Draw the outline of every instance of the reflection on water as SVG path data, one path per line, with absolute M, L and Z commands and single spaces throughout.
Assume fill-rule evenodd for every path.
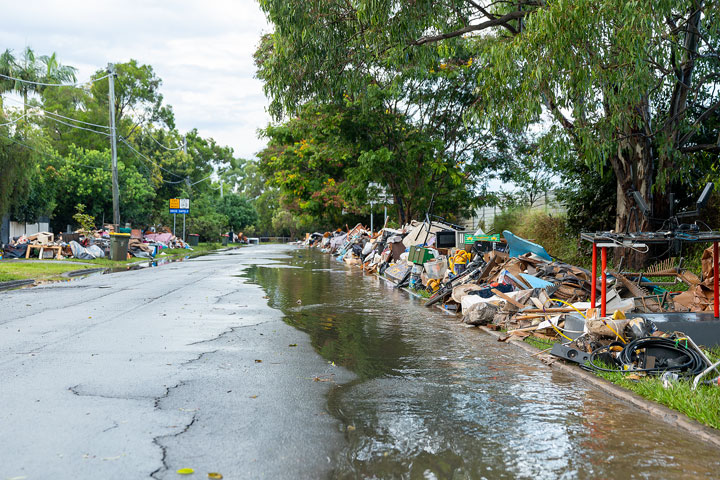
M 567 376 L 551 370 L 515 347 L 502 343 L 475 329 L 469 330 L 437 309 L 430 309 L 387 284 L 314 251 L 297 250 L 286 263 L 298 269 L 252 267 L 247 275 L 265 288 L 272 306 L 284 311 L 288 323 L 309 333 L 316 350 L 326 359 L 350 368 L 358 375 L 358 380 L 333 388 L 328 399 L 329 411 L 343 422 L 348 446 L 336 462 L 336 478 L 407 478 L 411 479 L 522 478 L 719 478 L 720 459 L 715 448 L 695 440 L 644 413 Z

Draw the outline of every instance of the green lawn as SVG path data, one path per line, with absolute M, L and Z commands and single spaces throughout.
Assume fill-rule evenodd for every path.
M 147 259 L 134 257 L 129 260 L 123 261 L 114 261 L 107 258 L 84 260 L 69 258 L 65 259 L 66 263 L 53 263 L 49 261 L 30 260 L 26 261 L 0 260 L 0 282 L 26 279 L 49 280 L 59 280 L 62 273 L 75 270 L 103 267 L 122 267 L 130 264 L 149 261 Z M 201 255 L 222 248 L 220 243 L 201 243 L 197 247 L 193 247 L 193 251 L 186 249 L 167 249 L 162 252 L 166 254 L 156 257 L 165 259 L 179 257 Z
M 716 385 L 699 385 L 696 391 L 691 391 L 692 377 L 673 383 L 671 387 L 664 388 L 662 380 L 657 376 L 634 377 L 618 372 L 595 372 L 596 375 L 633 392 L 649 400 L 654 401 L 688 416 L 707 426 L 720 429 L 720 388 Z M 550 349 L 555 342 L 530 336 L 523 340 L 539 350 Z M 714 349 L 707 353 L 711 360 L 720 359 L 720 349 Z M 705 379 L 711 379 L 716 376 L 711 373 Z
M 28 279 L 47 280 L 56 280 L 60 278 L 62 273 L 69 271 L 91 268 L 95 266 L 88 265 L 65 263 L 33 262 L 32 261 L 18 262 L 7 260 L 0 260 L 0 281 L 7 281 Z

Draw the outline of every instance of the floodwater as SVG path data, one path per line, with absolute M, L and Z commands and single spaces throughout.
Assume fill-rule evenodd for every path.
M 720 456 L 717 448 L 696 439 L 643 412 L 565 374 L 554 371 L 516 347 L 501 342 L 479 330 L 465 328 L 456 317 L 423 306 L 421 302 L 377 278 L 347 266 L 315 250 L 296 249 L 281 266 L 252 267 L 247 275 L 266 290 L 272 306 L 283 310 L 288 323 L 308 333 L 317 352 L 328 360 L 356 372 L 357 380 L 334 387 L 328 397 L 328 411 L 340 420 L 347 441 L 343 453 L 332 462 L 335 466 L 334 478 L 423 479 L 669 479 L 720 478 Z

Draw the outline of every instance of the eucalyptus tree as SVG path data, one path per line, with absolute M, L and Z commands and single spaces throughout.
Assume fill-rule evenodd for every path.
M 276 30 L 261 47 L 267 53 L 259 64 L 259 75 L 273 101 L 270 107 L 276 116 L 294 109 L 309 98 L 329 98 L 341 91 L 354 92 L 366 89 L 368 76 L 393 71 L 424 73 L 439 66 L 471 60 L 480 66 L 472 83 L 474 90 L 473 121 L 492 129 L 520 130 L 539 123 L 544 127 L 538 145 L 543 154 L 563 162 L 582 162 L 594 170 L 611 169 L 616 179 L 616 228 L 624 228 L 632 205 L 630 191 L 638 190 L 659 217 L 665 212 L 667 188 L 692 189 L 713 162 L 717 163 L 720 89 L 716 89 L 720 73 L 718 1 L 693 0 L 644 2 L 621 0 L 521 0 L 513 2 L 494 2 L 478 0 L 358 0 L 350 3 L 343 0 L 260 0 L 261 5 Z M 648 219 L 642 218 L 642 228 L 650 228 Z

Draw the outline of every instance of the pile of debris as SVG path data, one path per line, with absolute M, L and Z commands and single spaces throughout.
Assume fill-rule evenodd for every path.
M 664 333 L 650 318 L 654 315 L 666 316 L 710 311 L 713 305 L 713 260 L 711 248 L 704 253 L 702 278 L 682 268 L 682 260 L 667 259 L 644 272 L 607 270 L 603 310 L 613 313 L 604 317 L 595 299 L 600 297 L 601 282 L 589 270 L 553 259 L 543 247 L 506 231 L 499 235 L 487 235 L 481 229 L 471 234 L 444 222 L 425 221 L 409 223 L 399 229 L 386 228 L 374 233 L 360 224 L 351 229 L 307 235 L 304 244 L 335 256 L 338 261 L 362 267 L 366 273 L 373 273 L 414 295 L 426 298 L 426 306 L 437 306 L 462 316 L 463 323 L 505 331 L 505 338 L 531 336 L 555 342 L 554 355 L 584 364 L 585 368 L 633 371 L 639 374 L 665 373 L 669 372 L 699 375 L 712 366 L 711 361 L 688 335 L 676 332 L 667 323 Z
M 54 234 L 47 232 L 42 232 L 31 235 L 15 237 L 9 244 L 4 246 L 2 257 L 6 259 L 21 258 L 59 259 L 68 258 L 74 258 L 86 260 L 110 257 L 112 225 L 108 225 L 104 228 L 88 232 L 80 230 L 72 233 L 61 233 L 57 239 Z M 193 250 L 188 244 L 168 231 L 159 232 L 149 231 L 143 234 L 143 230 L 131 229 L 128 247 L 128 257 L 151 258 L 164 254 L 163 250 L 180 248 Z

